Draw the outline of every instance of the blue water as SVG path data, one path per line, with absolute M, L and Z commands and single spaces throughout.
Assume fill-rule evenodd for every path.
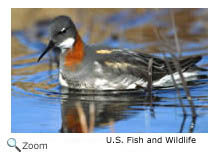
M 191 108 L 187 100 L 185 91 L 181 88 L 179 90 L 187 113 L 184 117 L 175 89 L 161 89 L 153 90 L 153 101 L 152 105 L 146 98 L 148 94 L 141 91 L 129 91 L 124 94 L 117 94 L 105 93 L 105 95 L 93 95 L 76 91 L 67 94 L 63 94 L 63 89 L 59 86 L 58 79 L 58 69 L 50 59 L 52 55 L 47 55 L 48 58 L 44 58 L 39 64 L 35 60 L 29 61 L 28 60 L 37 58 L 46 46 L 40 39 L 47 36 L 46 28 L 39 27 L 40 32 L 44 34 L 39 38 L 30 38 L 28 32 L 32 32 L 30 28 L 29 30 L 12 31 L 12 37 L 16 38 L 19 43 L 27 48 L 31 53 L 20 57 L 12 58 L 12 70 L 20 72 L 12 75 L 12 91 L 11 114 L 11 131 L 17 133 L 37 133 L 42 132 L 46 133 L 69 132 L 80 132 L 82 128 L 81 116 L 86 117 L 86 128 L 92 127 L 91 132 L 99 133 L 106 132 L 118 132 L 122 133 L 130 132 L 134 133 L 139 132 L 171 133 L 188 132 L 204 133 L 208 132 L 208 71 L 200 72 L 200 78 L 189 83 L 189 88 L 197 115 L 196 119 L 192 117 Z M 165 17 L 169 14 L 167 10 L 152 10 L 143 14 L 134 16 L 130 18 L 132 11 L 128 9 L 115 14 L 107 18 L 100 18 L 96 21 L 117 25 L 119 31 L 124 31 L 144 25 L 153 24 L 166 27 L 170 24 L 163 20 L 155 20 L 155 18 Z M 197 42 L 186 40 L 181 49 L 188 51 L 181 54 L 185 56 L 200 54 L 206 54 L 197 66 L 208 65 L 208 51 L 207 46 L 208 38 L 202 37 Z M 123 37 L 118 40 L 114 40 L 110 37 L 97 44 L 103 44 L 114 47 L 119 47 L 131 49 L 141 49 L 153 45 L 155 42 L 140 43 L 127 41 L 126 37 Z M 190 27 L 191 35 L 197 35 L 203 33 L 201 22 L 198 20 Z M 37 66 L 42 65 L 41 69 L 45 63 L 47 65 L 51 64 L 54 68 L 38 70 Z M 89 37 L 83 36 L 84 41 L 87 42 Z M 192 15 L 197 16 L 196 10 Z M 161 54 L 155 53 L 156 55 L 161 56 Z M 94 112 L 89 111 L 93 108 Z M 166 34 L 170 35 L 171 31 Z M 203 67 L 208 69 L 208 66 Z M 79 113 L 80 109 L 83 112 Z M 94 121 L 91 120 L 94 116 Z

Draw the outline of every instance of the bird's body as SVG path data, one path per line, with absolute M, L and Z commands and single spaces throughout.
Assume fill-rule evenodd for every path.
M 171 79 L 168 67 L 168 64 L 174 74 L 177 74 L 174 63 L 171 59 L 166 60 L 154 56 L 130 50 L 113 48 L 101 46 L 90 46 L 85 44 L 80 37 L 73 23 L 69 17 L 63 16 L 59 16 L 52 21 L 50 28 L 50 33 L 51 39 L 49 45 L 39 59 L 40 60 L 46 52 L 55 46 L 61 49 L 60 59 L 59 76 L 59 81 L 61 85 L 69 88 L 80 89 L 110 90 L 133 89 L 140 87 L 146 88 L 150 77 L 152 77 L 153 86 L 163 86 L 163 83 L 170 79 Z M 188 58 L 180 58 L 179 61 L 182 72 L 186 72 L 185 74 L 191 75 L 188 70 L 195 66 L 195 65 L 202 57 L 196 57 Z M 152 60 L 152 65 L 150 65 L 152 69 L 152 75 L 149 75 L 149 63 L 150 60 Z

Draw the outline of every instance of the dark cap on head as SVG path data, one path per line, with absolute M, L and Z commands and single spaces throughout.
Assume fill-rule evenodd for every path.
M 75 38 L 76 34 L 76 28 L 70 17 L 66 16 L 59 16 L 55 18 L 51 21 L 51 23 L 49 27 L 50 40 L 54 42 L 55 44 L 58 43 L 58 44 L 65 40 L 67 38 L 71 37 Z

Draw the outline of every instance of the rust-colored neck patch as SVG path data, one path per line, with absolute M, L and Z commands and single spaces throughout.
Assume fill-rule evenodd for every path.
M 76 38 L 75 43 L 73 47 L 74 48 L 69 49 L 66 54 L 65 56 L 65 60 L 64 65 L 70 68 L 72 69 L 70 70 L 74 70 L 77 64 L 80 64 L 83 59 L 84 55 L 84 45 L 79 35 L 77 34 L 76 33 Z

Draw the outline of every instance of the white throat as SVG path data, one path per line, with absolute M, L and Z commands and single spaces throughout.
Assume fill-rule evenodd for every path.
M 72 48 L 73 44 L 74 44 L 75 40 L 74 38 L 68 38 L 66 39 L 61 43 L 57 46 L 60 47 L 62 51 L 68 48 Z

